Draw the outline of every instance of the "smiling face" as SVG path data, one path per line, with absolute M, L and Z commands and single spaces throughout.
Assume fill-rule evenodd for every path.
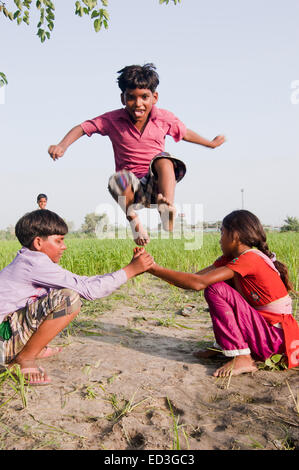
M 38 200 L 38 205 L 40 209 L 45 209 L 47 204 L 47 199 L 43 197 Z
M 64 235 L 51 235 L 47 237 L 36 237 L 32 243 L 32 250 L 41 252 L 47 255 L 54 263 L 58 263 L 63 254 L 67 247 L 64 242 Z
M 123 93 L 121 95 L 121 99 L 122 103 L 125 107 L 131 118 L 134 123 L 142 124 L 146 123 L 149 115 L 151 111 L 153 105 L 157 103 L 158 99 L 158 93 L 152 91 L 148 89 L 141 89 L 138 88 L 134 89 L 128 89 Z

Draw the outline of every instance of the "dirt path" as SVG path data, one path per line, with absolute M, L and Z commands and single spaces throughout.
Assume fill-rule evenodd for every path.
M 288 449 L 299 448 L 299 417 L 291 392 L 298 397 L 298 371 L 259 371 L 253 375 L 247 374 L 230 379 L 216 379 L 211 375 L 224 359 L 197 361 L 191 354 L 201 344 L 211 344 L 213 335 L 209 314 L 202 296 L 192 292 L 180 291 L 158 280 L 149 282 L 146 277 L 142 281 L 132 282 L 108 298 L 93 303 L 85 302 L 81 315 L 68 331 L 53 342 L 65 347 L 57 357 L 42 361 L 52 378 L 53 384 L 45 387 L 30 387 L 27 394 L 27 406 L 23 407 L 19 394 L 15 395 L 7 381 L 0 388 L 2 405 L 0 409 L 1 449 L 158 449 Z M 188 318 L 174 313 L 187 302 L 196 303 L 196 307 Z M 14 396 L 8 403 L 3 404 L 10 396 Z

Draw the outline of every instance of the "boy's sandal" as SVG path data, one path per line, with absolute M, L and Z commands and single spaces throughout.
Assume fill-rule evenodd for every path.
M 29 377 L 25 377 L 26 381 L 26 385 L 36 386 L 47 385 L 51 384 L 51 380 L 48 376 L 46 380 L 45 378 L 45 374 L 46 375 L 44 370 L 42 367 L 36 366 L 38 367 L 29 367 L 21 369 L 21 373 L 25 376 L 26 374 Z M 40 373 L 42 378 L 43 379 L 37 380 L 32 380 L 30 375 L 34 373 Z
M 57 354 L 62 351 L 62 348 L 60 347 L 55 347 L 45 346 L 42 350 L 37 357 L 39 359 L 47 358 Z

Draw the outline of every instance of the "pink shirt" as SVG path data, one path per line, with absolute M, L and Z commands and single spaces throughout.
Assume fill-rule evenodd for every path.
M 93 133 L 98 133 L 104 136 L 109 136 L 113 146 L 115 161 L 115 168 L 117 172 L 123 169 L 131 171 L 140 179 L 147 174 L 151 160 L 158 154 L 164 151 L 166 135 L 170 135 L 177 142 L 185 137 L 186 131 L 186 126 L 172 113 L 166 110 L 153 106 L 149 118 L 148 122 L 142 134 L 135 126 L 131 120 L 128 113 L 125 108 L 120 109 L 108 112 L 93 119 L 85 121 L 81 124 L 82 130 L 90 137 Z

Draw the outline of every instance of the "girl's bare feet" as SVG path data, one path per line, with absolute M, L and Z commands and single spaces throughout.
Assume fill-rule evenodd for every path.
M 231 375 L 239 375 L 243 373 L 255 372 L 258 368 L 250 355 L 241 355 L 233 357 L 234 359 L 228 362 L 221 367 L 215 371 L 213 375 L 216 377 L 228 377 Z
M 150 238 L 147 232 L 143 227 L 141 223 L 137 214 L 136 213 L 133 217 L 132 214 L 128 219 L 130 224 L 134 240 L 137 245 L 141 246 L 145 246 L 150 240 Z
M 160 193 L 159 193 L 157 197 L 157 200 L 158 210 L 160 214 L 162 225 L 164 230 L 169 231 L 173 231 L 174 221 L 176 213 L 176 210 L 174 205 Z

